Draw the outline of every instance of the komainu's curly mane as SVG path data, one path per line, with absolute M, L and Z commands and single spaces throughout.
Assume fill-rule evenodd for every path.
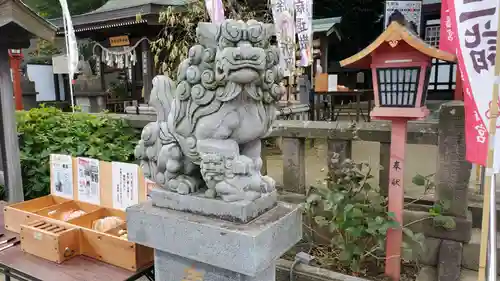
M 150 103 L 155 107 L 158 115 L 157 121 L 149 124 L 144 128 L 141 140 L 136 150 L 136 156 L 140 159 L 146 175 L 155 181 L 164 188 L 186 194 L 206 189 L 206 196 L 221 198 L 227 201 L 250 200 L 258 198 L 260 194 L 274 188 L 274 180 L 260 175 L 260 139 L 268 132 L 275 117 L 275 104 L 283 92 L 283 88 L 278 84 L 282 77 L 282 72 L 278 65 L 279 53 L 276 47 L 269 45 L 272 27 L 255 21 L 241 21 L 227 20 L 221 24 L 199 23 L 197 31 L 198 44 L 190 48 L 188 56 L 178 67 L 177 83 L 175 85 L 168 77 L 162 76 L 155 77 Z

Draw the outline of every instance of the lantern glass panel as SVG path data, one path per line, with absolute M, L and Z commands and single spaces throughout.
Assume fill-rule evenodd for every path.
M 421 104 L 420 106 L 424 106 L 426 102 L 428 89 L 430 79 L 432 70 L 432 67 L 427 67 L 426 71 L 426 75 L 425 80 L 423 87 L 423 91 L 422 95 Z
M 379 91 L 379 99 L 381 107 L 415 107 L 420 71 L 420 67 L 409 67 L 405 68 L 377 68 L 377 79 Z

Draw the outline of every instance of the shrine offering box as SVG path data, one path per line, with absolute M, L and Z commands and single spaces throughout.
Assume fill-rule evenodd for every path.
M 153 263 L 154 257 L 153 249 L 127 241 L 125 208 L 143 201 L 147 198 L 146 181 L 139 167 L 134 164 L 107 162 L 84 158 L 74 158 L 64 155 L 51 155 L 51 195 L 7 206 L 4 209 L 5 229 L 21 234 L 21 248 L 26 252 L 57 263 L 61 263 L 77 255 L 82 255 L 133 271 L 138 270 Z

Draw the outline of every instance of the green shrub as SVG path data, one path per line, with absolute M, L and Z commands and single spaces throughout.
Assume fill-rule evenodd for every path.
M 334 154 L 331 160 L 328 177 L 324 184 L 312 188 L 306 202 L 305 207 L 316 224 L 327 229 L 331 235 L 330 243 L 334 253 L 338 254 L 334 259 L 354 273 L 360 273 L 371 264 L 377 264 L 384 260 L 387 230 L 392 229 L 402 229 L 405 239 L 402 246 L 405 257 L 412 257 L 412 249 L 422 250 L 424 238 L 423 234 L 413 232 L 405 226 L 401 226 L 395 219 L 395 214 L 388 211 L 387 198 L 381 195 L 377 186 L 372 186 L 368 181 L 372 178 L 370 165 L 363 163 L 356 163 L 350 159 L 340 161 L 340 154 Z
M 65 113 L 55 107 L 43 107 L 17 112 L 17 128 L 19 135 L 21 164 L 25 199 L 30 199 L 49 194 L 50 187 L 50 169 L 49 162 L 50 154 L 62 154 L 95 158 L 105 161 L 113 161 L 130 162 L 134 160 L 133 154 L 135 145 L 139 139 L 139 131 L 129 126 L 126 121 L 112 118 L 106 114 L 95 115 L 81 112 L 71 113 Z

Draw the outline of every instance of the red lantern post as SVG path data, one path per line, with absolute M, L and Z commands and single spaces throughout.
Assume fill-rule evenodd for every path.
M 23 55 L 20 49 L 9 49 L 10 65 L 12 76 L 13 83 L 13 87 L 16 110 L 22 110 L 23 108 L 22 90 L 21 85 L 20 66 L 23 59 Z
M 404 188 L 403 184 L 404 180 L 405 153 L 407 130 L 407 121 L 412 120 L 421 120 L 427 117 L 429 112 L 425 104 L 427 96 L 427 89 L 431 67 L 431 59 L 435 58 L 446 61 L 456 62 L 455 55 L 441 51 L 427 44 L 404 25 L 398 22 L 392 22 L 389 26 L 373 43 L 357 54 L 340 62 L 342 67 L 363 68 L 371 68 L 373 81 L 375 106 L 371 112 L 371 117 L 376 120 L 387 120 L 392 121 L 390 167 L 389 178 L 389 212 L 395 213 L 395 220 L 402 225 L 403 221 Z M 386 274 L 396 281 L 400 280 L 401 260 L 401 247 L 403 240 L 402 228 L 397 229 L 390 229 L 387 234 L 386 253 Z

